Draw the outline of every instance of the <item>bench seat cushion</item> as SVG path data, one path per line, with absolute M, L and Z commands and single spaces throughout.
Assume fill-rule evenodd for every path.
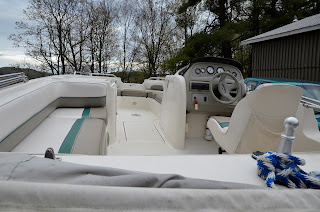
M 106 146 L 106 133 L 104 121 L 97 119 L 77 119 L 68 133 L 65 138 L 59 149 L 59 153 L 71 154 L 75 154 L 96 155 L 103 154 L 103 150 Z
M 61 98 L 57 99 L 48 105 L 40 111 L 31 117 L 27 120 L 21 123 L 22 124 L 15 129 L 0 141 L 0 152 L 6 152 L 10 151 L 32 132 L 43 120 L 49 116 L 53 117 L 72 118 L 81 118 L 83 114 L 87 116 L 84 118 L 95 118 L 104 120 L 104 121 L 107 126 L 107 109 L 105 105 L 105 97 L 100 98 Z M 12 120 L 8 118 L 8 123 L 12 123 Z M 72 106 L 74 108 L 64 108 L 64 107 Z
M 54 111 L 34 130 L 17 145 L 11 152 L 23 152 L 37 154 L 43 154 L 48 147 L 53 148 L 56 153 L 77 154 L 97 155 L 105 153 L 106 145 L 106 123 L 105 119 L 106 110 L 100 109 L 91 114 L 98 118 L 89 117 L 92 111 L 82 108 L 59 108 Z

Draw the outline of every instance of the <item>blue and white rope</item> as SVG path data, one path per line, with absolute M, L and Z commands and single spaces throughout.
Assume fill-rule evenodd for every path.
M 257 157 L 258 173 L 260 177 L 266 180 L 266 185 L 271 188 L 276 188 L 275 183 L 284 185 L 290 188 L 311 188 L 320 189 L 320 172 L 315 172 L 315 171 L 308 173 L 304 172 L 303 170 L 298 167 L 305 165 L 305 160 L 291 155 L 281 153 L 271 152 L 267 152 L 262 155 Z

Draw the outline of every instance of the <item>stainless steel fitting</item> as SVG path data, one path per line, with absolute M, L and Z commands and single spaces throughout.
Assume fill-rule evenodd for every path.
M 292 149 L 293 143 L 295 139 L 294 133 L 299 124 L 299 121 L 294 117 L 289 117 L 284 120 L 284 131 L 281 135 L 281 141 L 277 151 L 279 153 L 283 153 L 292 154 Z

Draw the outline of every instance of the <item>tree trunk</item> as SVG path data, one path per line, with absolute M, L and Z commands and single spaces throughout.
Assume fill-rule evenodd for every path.
M 219 0 L 219 17 L 220 29 L 225 26 L 228 20 L 227 19 L 227 9 L 225 5 L 226 4 L 226 0 Z M 232 48 L 231 41 L 224 41 L 222 44 L 221 49 L 221 53 L 224 58 L 232 58 Z

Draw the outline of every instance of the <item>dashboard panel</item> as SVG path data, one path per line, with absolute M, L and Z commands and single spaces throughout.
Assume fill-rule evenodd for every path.
M 241 72 L 234 67 L 230 66 L 231 65 L 219 64 L 210 64 L 206 63 L 204 64 L 196 64 L 193 66 L 191 71 L 193 79 L 194 78 L 202 78 L 213 77 L 215 74 L 223 72 L 227 72 L 232 74 L 233 75 L 239 80 L 241 80 L 242 76 L 241 77 Z
M 233 105 L 225 105 L 218 102 L 213 98 L 210 89 L 210 83 L 213 79 L 216 74 L 223 72 L 228 72 L 234 75 L 240 83 L 240 84 L 244 84 L 244 80 L 240 68 L 236 65 L 234 65 L 222 62 L 208 61 L 198 61 L 189 65 L 190 66 L 185 67 L 184 71 L 179 74 L 185 77 L 187 92 L 187 111 L 195 111 L 195 100 L 197 100 L 199 109 L 196 113 L 203 112 L 208 112 L 211 114 L 223 115 L 230 114 L 235 106 Z M 217 90 L 217 85 L 220 79 L 219 77 L 213 80 L 213 89 Z

